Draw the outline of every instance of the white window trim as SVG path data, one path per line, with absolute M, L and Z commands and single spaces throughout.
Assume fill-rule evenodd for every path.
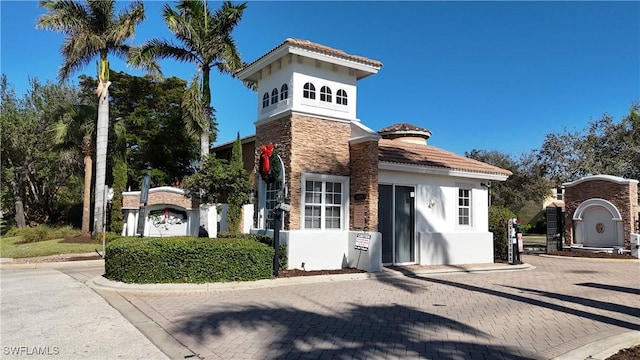
M 349 228 L 349 201 L 350 197 L 349 190 L 350 183 L 349 182 L 350 178 L 346 176 L 342 176 L 311 173 L 302 173 L 301 179 L 300 212 L 300 228 L 307 231 L 347 231 Z M 324 214 L 324 208 L 322 209 L 321 222 L 321 229 L 309 229 L 305 228 L 305 199 L 306 181 L 317 181 L 342 183 L 343 202 L 341 205 L 341 225 L 340 229 L 325 229 Z
M 456 183 L 455 204 L 455 228 L 459 230 L 473 230 L 475 227 L 475 222 L 474 199 L 474 185 L 465 183 Z M 459 190 L 467 190 L 469 193 L 469 225 L 460 224 L 459 217 L 459 211 L 460 207 L 459 204 Z

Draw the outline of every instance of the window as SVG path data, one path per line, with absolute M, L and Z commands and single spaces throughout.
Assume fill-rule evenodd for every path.
M 339 230 L 343 228 L 345 210 L 347 205 L 342 201 L 347 198 L 345 181 L 324 181 L 321 179 L 308 179 L 304 181 L 304 229 L 334 229 Z
M 311 83 L 307 83 L 304 85 L 303 92 L 303 97 L 306 98 L 310 99 L 315 100 L 316 96 L 315 91 L 315 86 Z
M 273 183 L 266 184 L 266 188 L 265 192 L 266 198 L 265 207 L 266 213 L 265 228 L 270 229 L 274 229 L 275 221 L 273 211 L 277 203 L 277 195 L 281 188 L 281 181 L 277 181 Z
M 263 98 L 262 107 L 265 108 L 269 106 L 269 95 L 268 93 L 264 93 Z
M 288 86 L 287 84 L 283 84 L 280 91 L 280 101 L 282 101 L 288 98 Z
M 340 105 L 347 105 L 347 92 L 341 89 L 337 91 L 336 98 L 336 103 Z
M 278 92 L 277 88 L 274 88 L 271 93 L 271 105 L 273 105 L 277 103 L 278 101 Z
M 470 201 L 471 191 L 468 189 L 459 189 L 458 202 L 458 225 L 462 225 L 469 226 L 471 225 L 471 212 Z
M 332 93 L 330 88 L 326 86 L 323 86 L 320 91 L 320 99 L 321 101 L 330 102 L 332 101 Z
M 556 200 L 562 201 L 563 199 L 563 189 L 561 188 L 557 188 L 556 191 Z

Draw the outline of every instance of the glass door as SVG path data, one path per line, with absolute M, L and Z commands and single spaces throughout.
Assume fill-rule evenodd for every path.
M 382 235 L 382 260 L 383 264 L 407 264 L 415 262 L 415 187 L 409 186 L 379 185 L 378 226 L 378 230 Z

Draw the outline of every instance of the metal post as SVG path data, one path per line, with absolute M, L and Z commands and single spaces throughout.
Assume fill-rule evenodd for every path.
M 139 209 L 138 217 L 138 221 L 137 232 L 141 239 L 144 235 L 144 231 L 146 220 L 146 209 L 148 201 L 151 173 L 151 167 L 148 163 L 147 170 L 147 174 L 143 177 L 141 193 L 140 198 L 140 202 L 142 204 Z

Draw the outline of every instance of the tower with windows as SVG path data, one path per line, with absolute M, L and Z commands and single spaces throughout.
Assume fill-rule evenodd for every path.
M 258 96 L 257 107 L 255 165 L 259 163 L 260 145 L 273 144 L 282 159 L 281 181 L 267 185 L 258 174 L 256 179 L 257 201 L 255 220 L 258 228 L 268 229 L 273 227 L 272 209 L 278 201 L 283 200 L 291 205 L 291 210 L 283 219 L 283 229 L 290 231 L 302 230 L 347 231 L 354 226 L 350 216 L 350 194 L 354 191 L 352 183 L 371 183 L 371 179 L 360 181 L 352 176 L 353 168 L 351 152 L 355 141 L 361 148 L 363 143 L 369 142 L 377 149 L 377 135 L 361 125 L 356 116 L 357 94 L 357 81 L 378 72 L 382 65 L 379 61 L 373 60 L 304 40 L 287 39 L 283 43 L 245 67 L 237 74 L 239 78 L 256 84 Z M 374 161 L 377 170 L 377 152 Z

